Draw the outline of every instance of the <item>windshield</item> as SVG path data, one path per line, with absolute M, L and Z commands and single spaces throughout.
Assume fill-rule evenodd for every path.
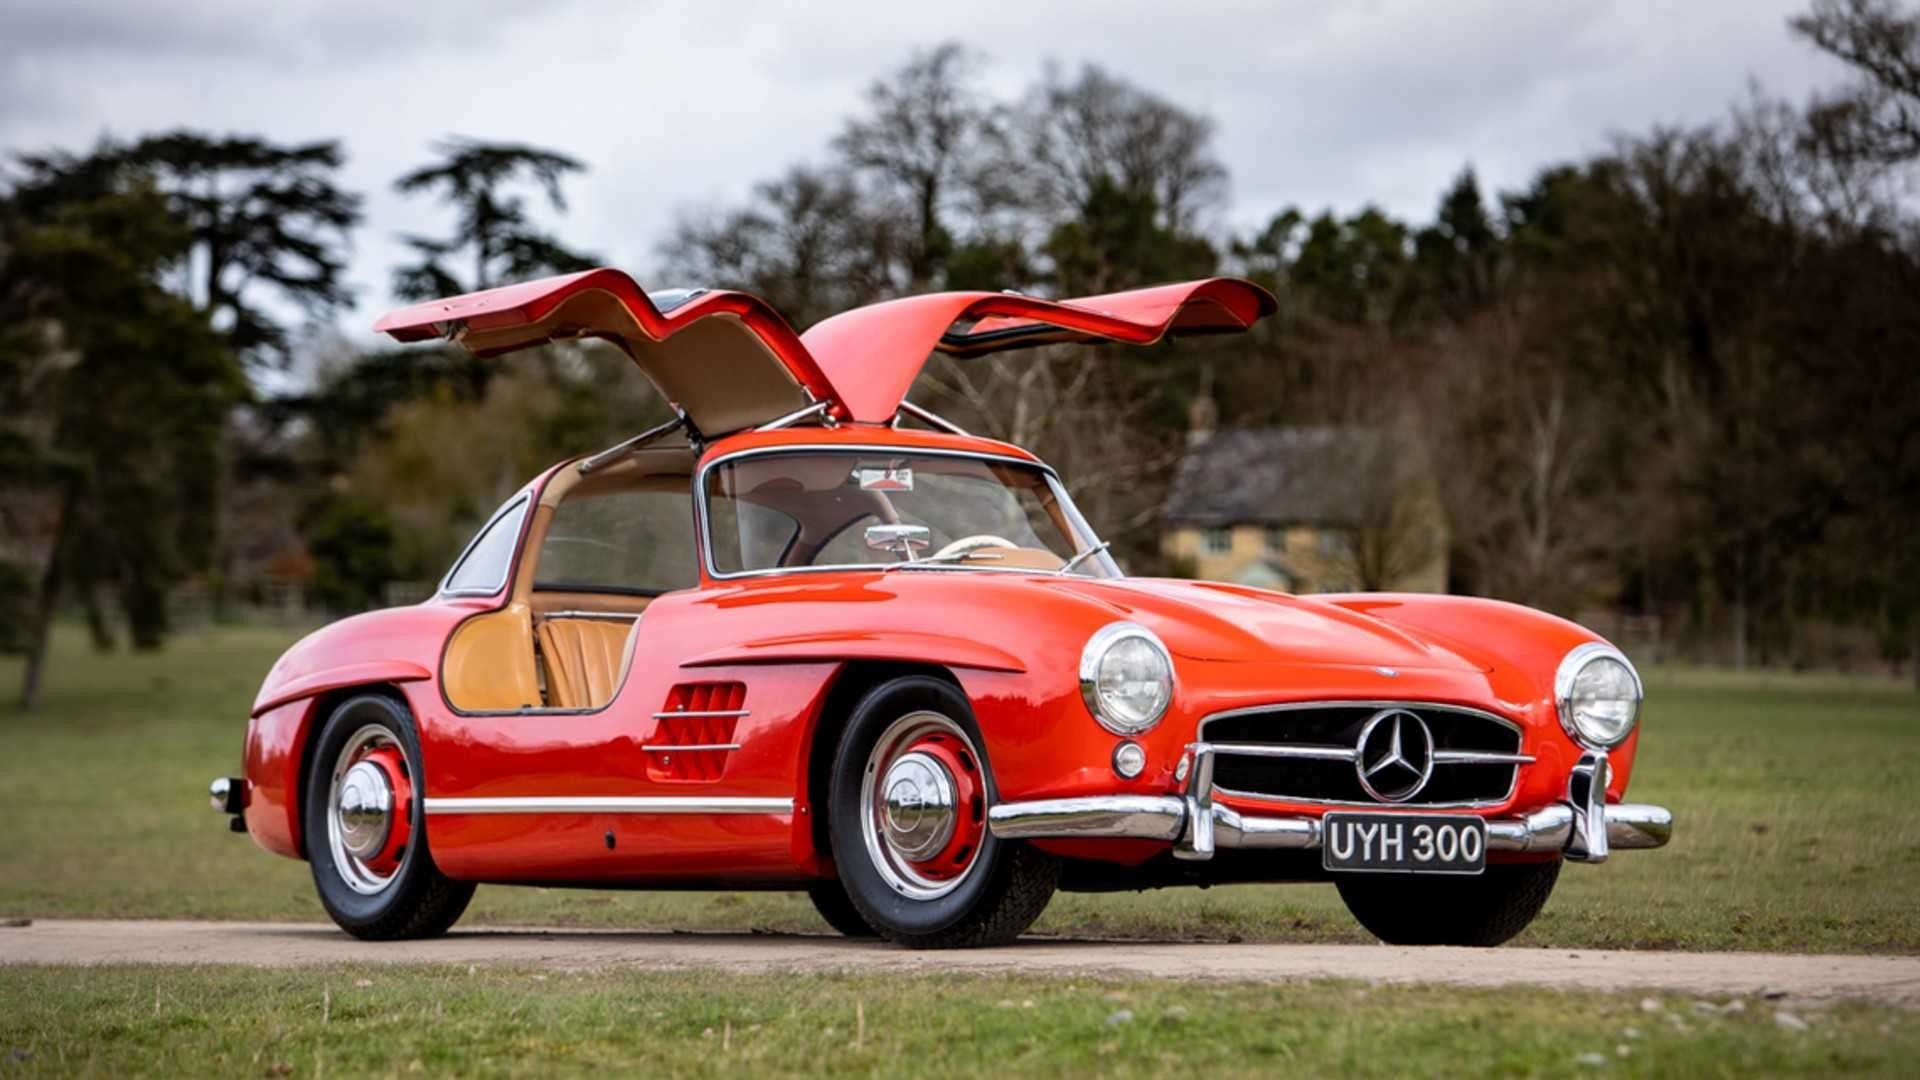
M 786 568 L 869 567 L 1043 571 L 1109 577 L 1120 573 L 1050 473 L 1034 466 L 988 458 L 921 452 L 806 450 L 748 456 L 721 463 L 706 471 L 704 497 L 712 570 L 721 575 Z

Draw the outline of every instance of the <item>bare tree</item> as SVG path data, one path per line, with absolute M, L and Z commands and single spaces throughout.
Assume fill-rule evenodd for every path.
M 1840 94 L 1817 101 L 1811 113 L 1816 122 L 1829 126 L 1836 137 L 1829 149 L 1849 157 L 1856 156 L 1885 162 L 1908 161 L 1920 156 L 1920 13 L 1907 11 L 1894 0 L 1815 0 L 1810 11 L 1789 21 L 1793 31 L 1819 49 L 1849 65 L 1859 74 L 1855 84 Z
M 1437 479 L 1458 550 L 1466 556 L 1477 591 L 1568 613 L 1606 594 L 1609 584 L 1608 549 L 1613 540 L 1604 489 L 1586 482 L 1609 468 L 1594 433 L 1602 429 L 1601 402 L 1573 385 L 1573 377 L 1536 338 L 1542 328 L 1528 301 L 1516 299 L 1493 305 L 1436 347 L 1424 399 L 1427 413 L 1441 422 L 1435 434 Z
M 873 82 L 867 93 L 868 112 L 849 120 L 833 146 L 852 170 L 884 200 L 899 205 L 907 219 L 902 234 L 907 291 L 923 291 L 937 281 L 956 242 L 956 220 L 979 222 L 1012 197 L 1003 110 L 986 102 L 974 86 L 982 58 L 954 41 L 916 54 L 888 78 Z
M 1213 152 L 1213 122 L 1090 64 L 1069 82 L 1051 68 L 1022 104 L 1019 116 L 1020 149 L 1032 170 L 1036 203 L 1057 212 L 1084 214 L 1107 184 L 1129 196 L 1147 198 L 1157 207 L 1163 227 L 1182 232 L 1196 231 L 1202 215 L 1218 207 L 1226 194 L 1227 171 Z
M 1392 589 L 1432 566 L 1446 549 L 1448 530 L 1427 453 L 1411 417 L 1401 415 L 1374 426 L 1355 429 L 1341 447 L 1343 483 L 1347 492 L 1346 550 L 1341 560 L 1358 589 L 1372 591 Z
M 692 284 L 746 289 L 764 297 L 799 327 L 843 309 L 877 300 L 896 291 L 889 274 L 888 253 L 896 248 L 897 217 L 870 205 L 844 170 L 794 166 L 779 178 L 756 186 L 752 202 L 742 208 L 683 215 L 661 250 L 669 275 Z

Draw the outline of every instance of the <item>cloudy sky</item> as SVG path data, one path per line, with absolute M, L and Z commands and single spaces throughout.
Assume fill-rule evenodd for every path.
M 1011 96 L 1033 81 L 1045 61 L 1098 63 L 1219 121 L 1219 152 L 1232 171 L 1232 207 L 1222 227 L 1251 226 L 1285 204 L 1350 209 L 1371 201 L 1407 218 L 1427 216 L 1441 187 L 1468 161 L 1493 188 L 1519 186 L 1541 165 L 1604 148 L 1610 134 L 1720 117 L 1754 79 L 1794 99 L 1837 78 L 1837 68 L 1790 38 L 1783 24 L 1806 0 L 1499 2 L 1492 0 L 1187 0 L 971 0 L 955 4 L 617 0 L 0 0 L 0 149 L 83 148 L 97 138 L 179 126 L 266 134 L 282 140 L 341 137 L 352 155 L 345 182 L 369 195 L 352 274 L 361 299 L 347 326 L 362 327 L 385 305 L 396 231 L 437 231 L 440 216 L 389 191 L 392 177 L 425 159 L 429 142 L 445 133 L 536 142 L 585 158 L 593 171 L 574 182 L 562 237 L 643 274 L 675 210 L 739 198 L 754 180 L 818 154 L 869 83 L 921 46 L 956 37 L 989 54 L 988 89 Z

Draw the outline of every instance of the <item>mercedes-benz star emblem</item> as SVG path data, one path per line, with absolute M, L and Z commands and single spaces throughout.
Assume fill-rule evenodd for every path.
M 1375 713 L 1362 728 L 1355 750 L 1355 768 L 1361 786 L 1372 797 L 1381 802 L 1403 802 L 1418 794 L 1431 778 L 1434 746 L 1430 730 L 1419 716 L 1405 709 L 1389 708 Z

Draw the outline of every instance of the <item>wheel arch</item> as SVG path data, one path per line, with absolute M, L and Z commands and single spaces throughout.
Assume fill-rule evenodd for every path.
M 372 682 L 331 689 L 311 699 L 297 759 L 293 764 L 294 796 L 288 806 L 296 847 L 301 858 L 308 858 L 307 838 L 303 826 L 309 782 L 309 766 L 328 719 L 339 706 L 357 697 L 376 696 L 388 698 L 401 707 L 409 717 L 415 716 L 415 709 L 398 683 Z M 417 747 L 419 734 L 416 721 L 414 736 Z
M 822 809 L 828 805 L 834 751 L 855 706 L 873 689 L 896 678 L 918 675 L 942 680 L 965 696 L 964 686 L 951 668 L 938 664 L 877 660 L 854 660 L 846 662 L 833 676 L 806 740 L 807 754 L 803 793 L 806 805 L 814 808 L 810 825 L 812 848 L 824 861 L 832 861 L 828 814 Z M 990 757 L 986 769 L 991 772 Z

